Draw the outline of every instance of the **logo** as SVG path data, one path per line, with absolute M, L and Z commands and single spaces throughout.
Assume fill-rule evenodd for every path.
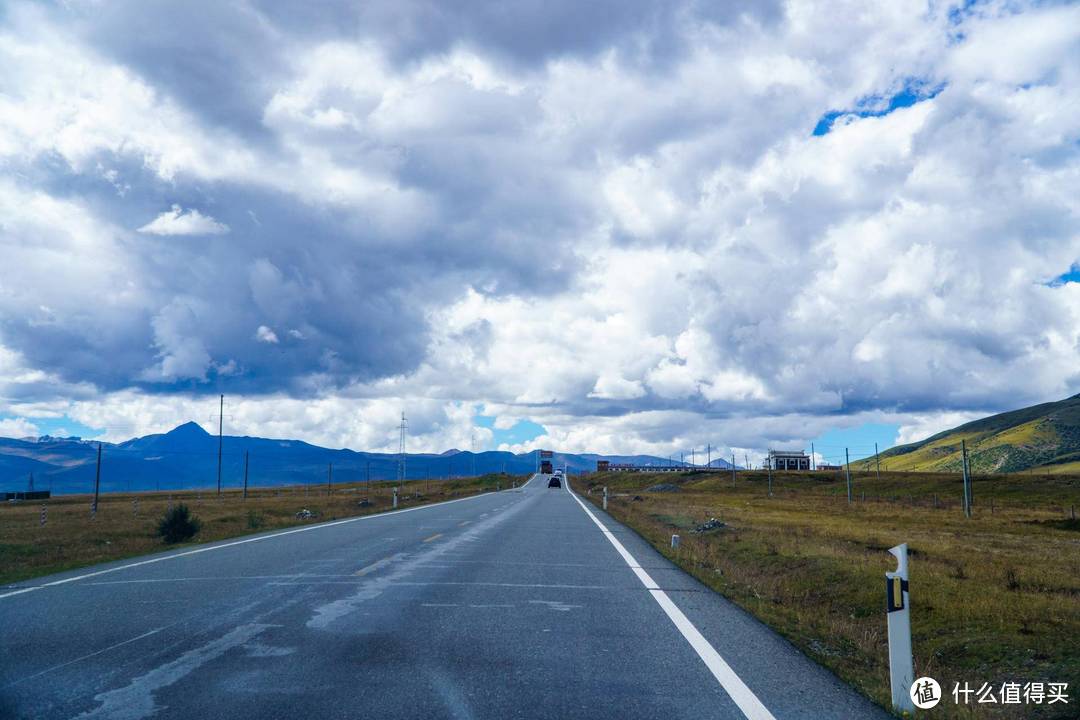
M 918 709 L 929 709 L 934 707 L 941 701 L 941 688 L 937 681 L 929 677 L 923 677 L 916 680 L 912 685 L 909 692 L 911 700 Z

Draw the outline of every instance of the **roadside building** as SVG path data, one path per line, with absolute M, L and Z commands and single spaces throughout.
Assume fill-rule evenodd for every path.
M 768 453 L 767 461 L 767 467 L 773 470 L 810 470 L 810 458 L 804 451 L 794 451 L 774 450 L 770 449 Z

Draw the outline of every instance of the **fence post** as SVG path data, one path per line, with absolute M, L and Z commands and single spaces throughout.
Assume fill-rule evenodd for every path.
M 886 572 L 886 601 L 892 703 L 894 710 L 902 712 L 914 712 L 914 706 L 910 696 L 910 689 L 914 679 L 911 638 L 908 580 L 908 547 L 906 543 L 891 548 L 888 552 L 896 558 L 898 564 L 895 572 Z

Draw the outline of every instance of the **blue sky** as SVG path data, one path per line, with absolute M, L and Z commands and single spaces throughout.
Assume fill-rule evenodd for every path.
M 665 456 L 708 444 L 752 452 L 783 446 L 865 446 L 939 431 L 961 420 L 1080 393 L 1080 121 L 1070 103 L 1080 92 L 1080 5 L 1068 2 L 867 4 L 854 14 L 843 3 L 604 0 L 501 5 L 394 0 L 327 0 L 316 12 L 289 2 L 53 3 L 8 0 L 0 14 L 0 398 L 0 433 L 61 432 L 118 440 L 209 420 L 220 392 L 228 398 L 226 431 L 372 450 L 394 450 L 402 411 L 410 417 L 410 447 L 432 452 L 469 447 L 476 422 L 507 447 Z
M 831 110 L 822 116 L 813 129 L 813 135 L 820 136 L 828 134 L 837 119 L 847 115 L 860 118 L 884 116 L 900 108 L 910 107 L 918 102 L 931 99 L 940 93 L 944 88 L 940 86 L 931 88 L 925 87 L 926 83 L 913 80 L 907 80 L 902 90 L 888 97 L 870 96 L 862 98 L 849 110 Z

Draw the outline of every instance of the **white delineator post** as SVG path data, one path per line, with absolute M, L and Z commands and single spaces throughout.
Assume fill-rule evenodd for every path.
M 908 583 L 908 550 L 906 542 L 888 550 L 898 561 L 896 572 L 886 572 L 887 586 L 887 595 L 886 599 L 892 704 L 895 710 L 914 712 L 914 705 L 910 696 L 910 689 L 914 679 L 911 638 L 910 615 Z
M 603 508 L 606 512 L 608 505 L 608 489 L 605 485 L 603 492 Z
M 395 510 L 398 506 L 398 492 L 397 488 L 394 488 L 393 493 L 393 507 Z

